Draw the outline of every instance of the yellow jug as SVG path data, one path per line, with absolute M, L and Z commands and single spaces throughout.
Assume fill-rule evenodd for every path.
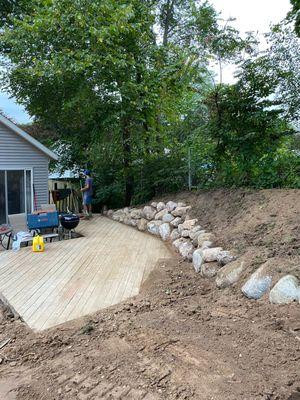
M 37 236 L 34 237 L 33 240 L 32 248 L 33 252 L 43 252 L 44 250 L 44 240 L 42 236 L 37 235 Z

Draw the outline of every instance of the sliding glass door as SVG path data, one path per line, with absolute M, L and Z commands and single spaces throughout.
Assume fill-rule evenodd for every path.
M 28 213 L 32 212 L 32 170 L 9 170 L 3 171 L 3 169 L 0 173 L 0 223 L 3 223 L 7 221 L 7 215 L 24 213 Z

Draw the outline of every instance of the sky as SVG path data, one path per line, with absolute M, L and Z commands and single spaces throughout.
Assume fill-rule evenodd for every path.
M 233 25 L 243 33 L 249 31 L 256 31 L 261 34 L 269 30 L 270 24 L 276 23 L 283 19 L 290 9 L 291 8 L 289 0 L 212 0 L 210 1 L 221 14 L 222 18 L 226 19 L 230 17 L 233 17 L 237 19 Z M 17 104 L 14 99 L 10 98 L 8 94 L 0 91 L 0 109 L 2 109 L 6 115 L 18 123 L 26 123 L 30 122 L 30 118 L 24 109 L 24 108 Z M 231 82 L 233 79 L 233 68 L 229 65 L 224 71 L 224 82 Z

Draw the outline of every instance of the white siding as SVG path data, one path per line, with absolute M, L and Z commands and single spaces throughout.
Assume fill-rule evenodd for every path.
M 37 199 L 37 205 L 48 203 L 48 170 L 49 158 L 43 153 L 4 125 L 0 123 L 0 169 L 18 169 L 33 168 L 33 181 Z

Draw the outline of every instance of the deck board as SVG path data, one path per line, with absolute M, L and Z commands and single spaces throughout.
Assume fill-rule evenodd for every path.
M 32 329 L 43 330 L 110 306 L 138 294 L 140 286 L 154 267 L 158 259 L 171 257 L 171 253 L 168 247 L 159 239 L 155 237 L 101 216 L 95 216 L 91 221 L 81 221 L 77 231 L 85 236 L 81 238 L 46 244 L 46 249 L 44 253 L 33 253 L 30 247 L 22 249 L 18 252 L 6 251 L 0 252 L 0 293 Z

